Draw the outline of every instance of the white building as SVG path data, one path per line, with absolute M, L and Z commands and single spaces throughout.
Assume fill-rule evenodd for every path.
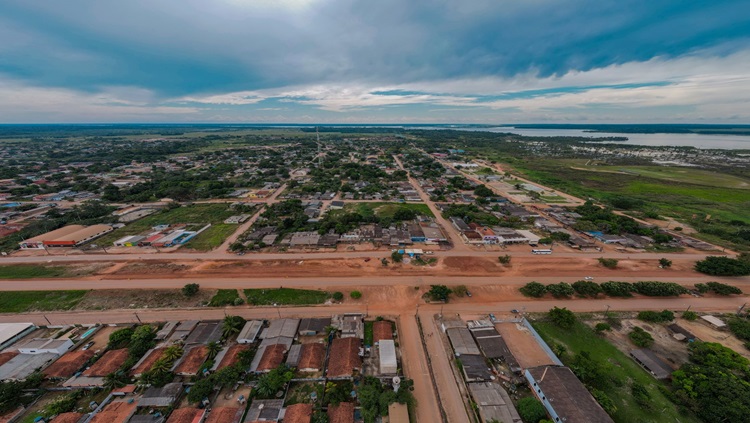
M 74 344 L 70 339 L 35 338 L 17 346 L 19 353 L 24 354 L 41 354 L 50 353 L 59 355 L 63 354 L 72 348 Z
M 35 325 L 31 323 L 0 323 L 0 350 L 4 349 L 24 337 L 36 329 Z
M 396 354 L 395 344 L 393 340 L 380 340 L 378 344 L 379 354 L 380 374 L 396 374 L 398 369 Z

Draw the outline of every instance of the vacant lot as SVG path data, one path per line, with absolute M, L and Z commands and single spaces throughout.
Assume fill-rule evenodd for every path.
M 382 218 L 392 218 L 398 209 L 404 209 L 413 210 L 422 215 L 433 217 L 435 217 L 427 205 L 422 203 L 403 203 L 381 202 L 363 202 L 361 203 L 350 203 L 345 206 L 345 210 L 349 211 L 353 211 L 363 216 L 368 216 L 375 215 Z
M 17 313 L 33 311 L 41 311 L 68 310 L 76 307 L 88 291 L 82 290 L 71 290 L 69 291 L 13 291 L 3 292 L 0 296 L 0 312 L 9 313 Z
M 93 290 L 88 292 L 78 304 L 76 308 L 83 310 L 95 310 L 141 308 L 163 308 L 186 307 L 197 307 L 208 303 L 215 293 L 216 289 L 201 289 L 194 297 L 185 297 L 179 289 L 123 289 L 119 290 Z M 125 281 L 123 288 L 126 288 Z
M 46 278 L 66 277 L 68 269 L 64 266 L 53 266 L 31 265 L 8 265 L 0 267 L 0 279 L 23 279 Z
M 565 364 L 570 365 L 572 355 L 586 350 L 590 355 L 592 360 L 605 367 L 612 381 L 604 391 L 615 403 L 617 410 L 613 417 L 616 422 L 628 423 L 633 422 L 678 422 L 682 423 L 699 421 L 694 416 L 680 414 L 676 406 L 668 400 L 659 389 L 660 382 L 655 379 L 643 369 L 633 360 L 621 352 L 606 340 L 596 335 L 592 329 L 580 322 L 576 322 L 572 329 L 564 329 L 547 322 L 536 322 L 532 324 L 548 344 L 559 344 L 565 347 L 567 352 L 561 359 Z M 637 404 L 631 394 L 630 386 L 632 382 L 638 382 L 646 387 L 651 397 L 652 411 L 645 410 Z
M 186 244 L 187 248 L 204 251 L 217 247 L 222 243 L 224 239 L 236 229 L 238 225 L 227 225 L 222 222 L 234 213 L 228 204 L 196 204 L 170 209 L 166 209 L 146 217 L 114 231 L 96 241 L 102 245 L 110 245 L 115 241 L 125 236 L 146 233 L 154 226 L 165 224 L 191 224 L 201 227 L 211 222 L 211 227 L 200 234 Z
M 219 289 L 210 301 L 208 306 L 215 307 L 219 307 L 229 305 L 233 305 L 236 299 L 240 298 L 237 289 Z
M 250 305 L 271 305 L 275 304 L 282 305 L 297 305 L 320 304 L 324 303 L 328 297 L 328 293 L 324 291 L 314 290 L 308 290 L 284 288 L 276 289 L 247 289 L 244 291 Z

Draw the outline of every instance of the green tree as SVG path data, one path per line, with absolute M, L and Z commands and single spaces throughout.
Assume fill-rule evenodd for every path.
M 546 410 L 540 401 L 532 397 L 526 397 L 519 400 L 517 404 L 517 408 L 520 416 L 525 423 L 537 423 L 547 417 L 547 413 Z
M 239 316 L 227 316 L 223 319 L 222 326 L 222 338 L 227 339 L 233 335 L 238 334 L 241 330 L 245 323 L 245 319 Z
M 547 285 L 546 290 L 552 294 L 556 298 L 568 298 L 572 296 L 575 292 L 573 288 L 570 284 L 563 282 L 559 282 L 561 283 Z
M 543 284 L 536 282 L 530 282 L 521 288 L 520 287 L 520 292 L 525 296 L 529 297 L 540 298 L 544 296 L 547 292 L 547 288 Z
M 129 343 L 132 336 L 133 336 L 134 330 L 133 328 L 128 327 L 116 330 L 110 334 L 107 349 L 119 349 L 125 347 Z
M 500 263 L 507 266 L 508 265 L 510 265 L 512 257 L 512 256 L 509 255 L 508 254 L 501 256 L 498 257 L 499 264 Z
M 393 251 L 391 255 L 391 261 L 394 263 L 401 263 L 403 260 L 403 254 L 402 254 L 397 251 Z
M 633 284 L 626 282 L 609 281 L 601 284 L 600 286 L 605 294 L 609 296 L 616 297 L 631 297 L 634 290 Z
M 663 268 L 670 268 L 672 264 L 672 261 L 666 258 L 663 258 L 659 259 L 659 265 Z
M 350 296 L 351 298 L 356 300 L 361 298 L 362 297 L 362 293 L 359 291 L 355 290 L 350 293 Z
M 182 292 L 184 296 L 188 297 L 192 297 L 196 295 L 199 291 L 199 284 L 193 283 L 188 283 L 190 284 L 186 284 L 182 289 Z
M 104 377 L 103 384 L 104 389 L 111 391 L 112 390 L 125 386 L 128 380 L 127 376 L 123 371 L 119 371 L 108 374 Z
M 617 266 L 619 262 L 617 259 L 600 257 L 598 260 L 601 265 L 609 269 L 615 269 Z
M 457 297 L 461 298 L 467 295 L 468 289 L 465 285 L 459 285 L 453 288 L 453 292 Z
M 686 311 L 682 313 L 682 318 L 689 321 L 693 321 L 697 319 L 698 318 L 698 314 L 696 312 L 690 311 Z
M 261 376 L 258 381 L 255 389 L 259 396 L 268 398 L 274 396 L 279 391 L 292 379 L 294 374 L 288 366 L 282 364 L 282 365 Z
M 332 294 L 332 298 L 336 301 L 340 302 L 343 301 L 344 297 L 344 295 L 342 292 L 338 291 L 337 291 Z
M 741 289 L 727 284 L 716 282 L 709 282 L 706 284 L 709 290 L 719 295 L 739 295 L 743 293 Z
M 629 339 L 637 346 L 642 348 L 646 348 L 651 346 L 654 342 L 653 337 L 647 332 L 641 328 L 636 325 L 628 335 Z
M 209 342 L 207 345 L 208 356 L 207 357 L 208 360 L 213 360 L 219 353 L 222 349 L 222 347 L 219 343 L 215 342 Z
M 451 289 L 444 285 L 431 285 L 431 289 L 427 293 L 429 297 L 433 301 L 442 301 L 447 302 L 450 294 L 453 293 Z
M 578 281 L 574 283 L 573 282 L 572 287 L 579 296 L 584 297 L 588 297 L 595 298 L 602 292 L 602 288 L 597 283 L 590 281 Z
M 696 262 L 695 269 L 699 272 L 714 276 L 743 276 L 750 275 L 750 262 L 743 260 L 720 256 L 707 256 L 704 260 Z
M 611 329 L 612 329 L 610 324 L 602 322 L 595 324 L 595 330 L 597 333 L 601 333 L 605 331 L 611 331 Z
M 548 318 L 556 325 L 562 328 L 572 328 L 576 321 L 576 317 L 574 313 L 566 308 L 553 307 L 548 313 Z

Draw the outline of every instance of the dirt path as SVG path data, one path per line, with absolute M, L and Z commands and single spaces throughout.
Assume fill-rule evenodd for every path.
M 401 350 L 402 362 L 405 374 L 414 380 L 414 395 L 417 401 L 417 423 L 436 423 L 442 421 L 438 403 L 427 362 L 425 352 L 422 346 L 421 339 L 414 314 L 407 313 L 400 315 L 398 319 L 399 331 L 399 346 Z
M 225 252 L 229 250 L 230 245 L 234 243 L 237 239 L 251 227 L 260 216 L 265 209 L 265 205 L 260 205 L 258 211 L 249 219 L 238 227 L 221 245 L 214 249 L 214 251 Z

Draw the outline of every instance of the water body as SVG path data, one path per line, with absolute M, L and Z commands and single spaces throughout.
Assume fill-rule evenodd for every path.
M 524 136 L 545 136 L 549 137 L 564 136 L 597 138 L 602 137 L 627 137 L 629 141 L 611 141 L 614 143 L 649 146 L 672 146 L 677 147 L 686 146 L 704 149 L 729 149 L 750 150 L 750 136 L 738 135 L 678 134 L 666 134 L 662 133 L 652 134 L 613 133 L 599 132 L 588 132 L 578 129 L 536 129 L 505 127 L 493 127 L 491 128 L 465 128 L 465 130 L 484 131 L 500 133 L 512 133 Z

